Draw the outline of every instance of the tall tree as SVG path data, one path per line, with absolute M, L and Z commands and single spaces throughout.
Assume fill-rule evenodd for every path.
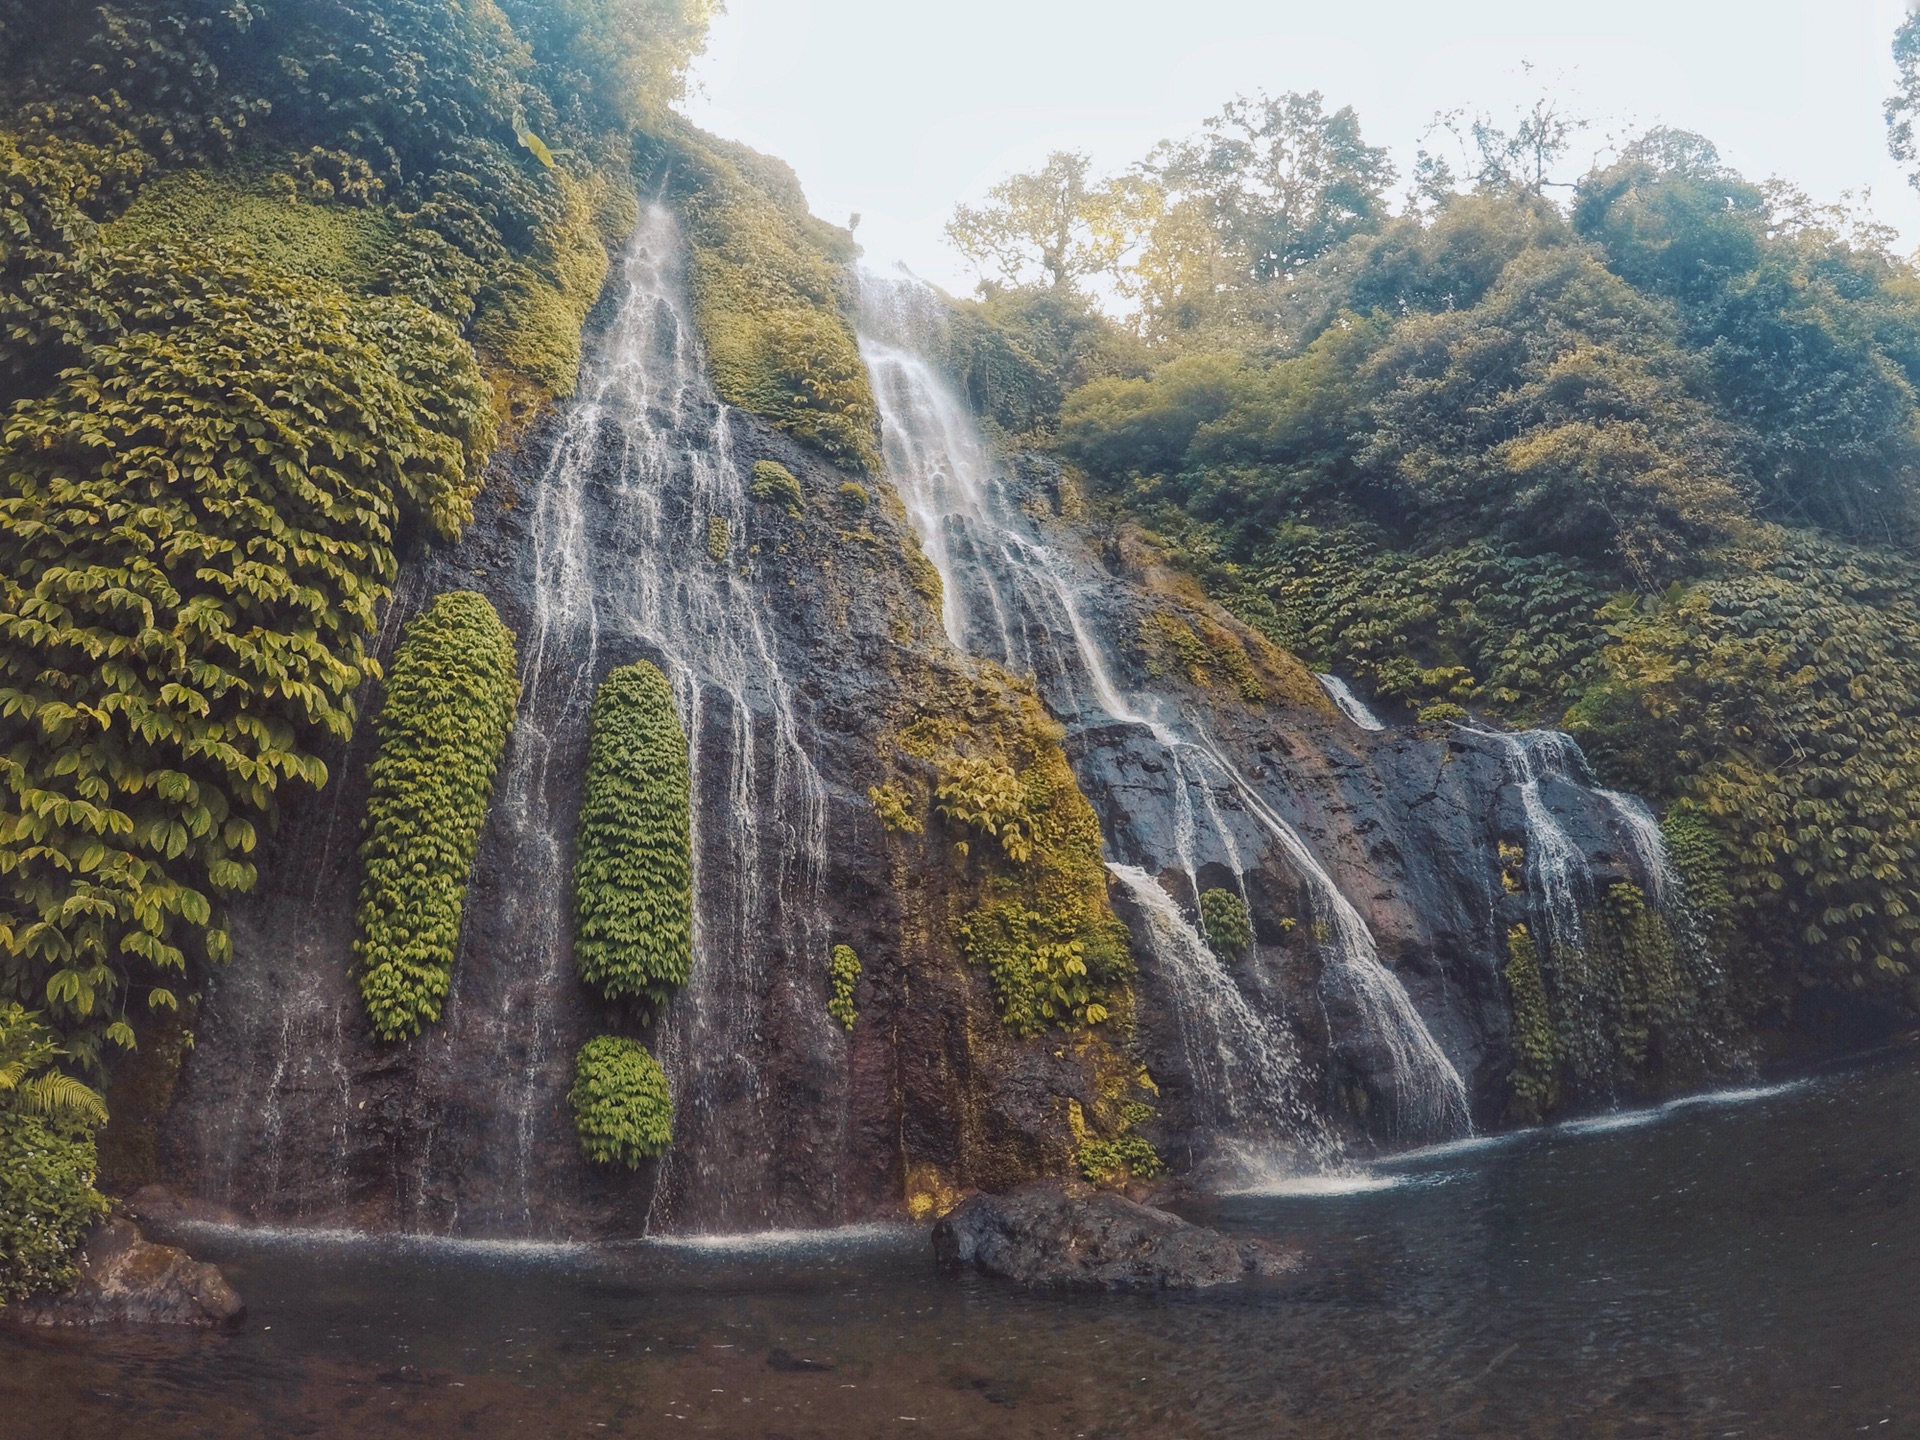
M 1005 285 L 1020 287 L 1039 282 L 1057 290 L 1070 288 L 1089 276 L 1113 270 L 1127 247 L 1129 187 L 1122 181 L 1094 182 L 1089 180 L 1090 158 L 1082 153 L 1054 152 L 1039 171 L 1011 176 L 991 189 L 983 206 L 958 206 L 945 232 L 959 250 Z

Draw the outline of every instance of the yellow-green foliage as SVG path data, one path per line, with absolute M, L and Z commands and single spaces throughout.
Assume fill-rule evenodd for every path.
M 631 998 L 656 1011 L 690 977 L 692 960 L 692 909 L 688 746 L 667 679 L 654 665 L 642 662 L 611 672 L 596 698 L 574 873 L 576 963 L 581 979 L 610 999 Z
M 638 1043 L 623 1037 L 603 1036 L 588 1041 L 576 1055 L 575 1078 L 569 1094 L 582 1151 L 591 1162 L 637 1168 L 643 1159 L 661 1155 L 671 1145 L 673 1109 L 668 1083 L 657 1061 Z
M 487 600 L 474 592 L 456 591 L 440 594 L 402 633 L 376 727 L 380 744 L 368 771 L 371 790 L 361 855 L 365 870 L 354 950 L 359 981 L 376 1036 L 403 1040 L 439 1018 L 449 988 L 467 883 L 518 695 L 514 641 Z
M 1222 955 L 1232 957 L 1243 955 L 1253 943 L 1254 935 L 1251 917 L 1244 900 L 1234 891 L 1216 888 L 1203 892 L 1200 898 L 1200 909 L 1204 934 L 1210 945 Z
M 78 258 L 39 248 L 59 226 L 85 231 L 65 206 L 67 176 L 39 188 L 41 230 L 0 255 L 17 288 L 0 287 L 0 374 L 52 376 L 44 389 L 17 398 L 0 431 L 0 971 L 7 993 L 45 1008 L 76 1054 L 92 1056 L 118 990 L 135 978 L 166 1006 L 193 958 L 224 961 L 230 947 L 218 907 L 255 881 L 250 855 L 261 826 L 274 824 L 282 784 L 323 785 L 327 771 L 313 750 L 350 733 L 356 688 L 373 667 L 365 648 L 395 572 L 394 533 L 409 515 L 450 537 L 465 523 L 492 427 L 485 386 L 450 326 L 402 300 L 349 301 L 340 290 L 196 247 L 91 248 Z
M 1152 1143 L 1134 1132 L 1136 1127 L 1150 1121 L 1156 1113 L 1152 1107 L 1137 1101 L 1123 1104 L 1120 1108 L 1119 1127 L 1111 1137 L 1102 1139 L 1090 1133 L 1083 1110 L 1077 1101 L 1069 1101 L 1069 1124 L 1075 1144 L 1075 1160 L 1083 1176 L 1094 1184 L 1112 1184 L 1125 1179 L 1151 1180 L 1164 1173 L 1167 1167 Z M 1143 1069 L 1140 1073 L 1140 1084 L 1151 1088 L 1151 1082 Z
M 850 1033 L 855 1027 L 857 1015 L 854 1005 L 854 988 L 863 970 L 855 952 L 849 945 L 837 944 L 832 948 L 829 965 L 829 1014 Z
M 871 495 L 865 486 L 853 481 L 842 482 L 838 488 L 837 495 L 842 508 L 851 514 L 858 515 L 866 511 L 871 503 Z
M 1224 627 L 1203 618 L 1197 619 L 1200 635 L 1183 615 L 1161 608 L 1142 620 L 1139 627 L 1150 673 L 1164 674 L 1175 668 L 1196 686 L 1209 687 L 1215 683 L 1215 670 L 1224 671 L 1227 679 L 1249 704 L 1262 704 L 1269 697 L 1241 641 Z
M 1616 1041 L 1622 1061 L 1633 1072 L 1646 1065 L 1653 1027 L 1679 1018 L 1684 1006 L 1693 999 L 1682 971 L 1679 947 L 1669 926 L 1635 884 L 1621 883 L 1611 886 L 1605 899 L 1606 931 L 1617 956 L 1619 1017 L 1616 1026 Z
M 869 788 L 868 797 L 877 817 L 888 830 L 900 833 L 917 835 L 923 832 L 923 824 L 913 815 L 913 795 L 895 781 L 879 786 Z
M 842 465 L 866 472 L 878 471 L 877 410 L 842 302 L 843 274 L 856 253 L 850 235 L 811 217 L 792 172 L 776 161 L 680 128 L 664 140 L 660 160 L 687 226 L 695 307 L 716 391 L 728 402 L 761 415 Z
M 724 560 L 730 547 L 731 535 L 729 522 L 724 516 L 711 516 L 708 522 L 706 547 L 710 557 L 717 562 Z
M 1063 733 L 1027 687 L 999 691 L 983 682 L 961 713 L 926 718 L 906 728 L 899 741 L 906 752 L 937 767 L 936 810 L 956 834 L 956 848 L 977 883 L 978 904 L 953 918 L 952 931 L 965 957 L 986 970 L 1003 1021 L 1017 1034 L 1030 1037 L 1050 1026 L 1099 1025 L 1109 1018 L 1133 972 L 1126 929 L 1108 907 L 1099 820 L 1077 787 L 1059 744 Z M 975 847 L 969 837 L 997 842 Z
M 594 186 L 558 169 L 551 175 L 556 194 L 553 217 L 535 230 L 528 260 L 511 264 L 493 279 L 472 328 L 475 344 L 555 397 L 570 394 L 577 384 L 582 328 L 605 280 L 610 262 L 595 215 Z
M 94 1221 L 107 1212 L 109 1204 L 94 1188 L 96 1165 L 94 1131 L 106 1116 L 97 1093 L 53 1067 L 62 1054 L 36 1018 L 17 1004 L 0 1006 L 0 1306 L 41 1292 L 67 1289 L 77 1276 L 70 1256 Z
M 1508 934 L 1508 960 L 1504 970 L 1512 1005 L 1512 1043 L 1514 1062 L 1510 1080 L 1513 1093 L 1513 1109 L 1518 1117 L 1533 1122 L 1551 1111 L 1559 1102 L 1558 1060 L 1554 1027 L 1536 945 L 1525 925 L 1516 925 Z
M 1008 765 L 996 758 L 967 756 L 953 753 L 945 760 L 935 790 L 936 810 L 944 819 L 997 840 L 1009 860 L 1022 864 L 1032 857 L 1034 820 L 1029 812 L 1026 788 Z M 955 847 L 962 856 L 970 853 L 969 841 L 961 840 Z
M 282 274 L 307 277 L 366 294 L 373 291 L 383 258 L 399 237 L 400 223 L 384 208 L 310 202 L 292 198 L 272 184 L 274 176 L 262 170 L 228 171 L 189 170 L 167 175 L 144 186 L 129 209 L 104 230 L 107 243 L 124 248 L 148 243 L 190 243 L 242 248 L 262 266 Z
M 782 505 L 790 515 L 798 518 L 802 512 L 804 497 L 799 481 L 788 468 L 776 461 L 760 460 L 753 464 L 750 496 L 757 501 Z

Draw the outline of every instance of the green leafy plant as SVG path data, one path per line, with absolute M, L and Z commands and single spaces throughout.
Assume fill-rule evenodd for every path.
M 37 1019 L 17 1004 L 0 1006 L 0 1305 L 38 1293 L 65 1289 L 76 1279 L 72 1256 L 91 1225 L 108 1211 L 108 1202 L 93 1189 L 97 1166 L 93 1131 L 106 1119 L 99 1094 L 53 1067 L 63 1053 Z
M 894 781 L 882 785 L 869 788 L 868 797 L 876 816 L 889 831 L 905 834 L 922 834 L 924 826 L 913 814 L 913 795 Z
M 943 818 L 996 839 L 1009 859 L 1022 864 L 1032 856 L 1032 819 L 1028 812 L 1027 794 L 1018 776 L 1003 763 L 994 758 L 953 754 L 945 760 L 935 789 L 936 809 Z M 962 855 L 969 853 L 969 843 L 963 840 L 955 845 Z
M 756 501 L 780 505 L 793 517 L 799 518 L 804 508 L 804 494 L 798 480 L 786 466 L 772 460 L 760 460 L 753 463 L 749 494 Z
M 851 515 L 859 515 L 864 513 L 872 503 L 870 493 L 865 486 L 855 481 L 845 481 L 838 487 L 837 495 L 841 507 Z
M 1559 1066 L 1554 1027 L 1536 945 L 1526 925 L 1515 925 L 1508 934 L 1508 959 L 1504 969 L 1512 1010 L 1513 1068 L 1510 1077 L 1513 1110 L 1518 1118 L 1537 1122 L 1559 1104 Z
M 360 987 L 376 1036 L 389 1042 L 418 1034 L 424 1024 L 438 1020 L 449 989 L 467 883 L 518 696 L 514 640 L 486 599 L 474 592 L 444 592 L 407 625 L 395 653 L 376 730 L 379 746 L 369 767 L 370 797 L 361 855 L 365 871 L 354 951 Z
M 1142 1136 L 1127 1134 L 1111 1140 L 1090 1140 L 1079 1147 L 1076 1156 L 1077 1163 L 1084 1177 L 1093 1183 L 1111 1183 L 1120 1171 L 1138 1180 L 1151 1180 L 1166 1172 L 1165 1163 L 1153 1145 Z
M 691 821 L 687 738 L 676 713 L 671 687 L 657 666 L 642 662 L 612 671 L 596 696 L 574 871 L 575 958 L 580 978 L 610 1000 L 628 998 L 656 1011 L 688 980 L 692 963 Z
M 711 559 L 717 562 L 725 561 L 731 542 L 730 524 L 725 516 L 709 516 L 707 531 L 706 549 Z
M 836 944 L 832 949 L 828 970 L 830 991 L 828 1013 L 850 1033 L 854 1028 L 857 1016 L 853 1001 L 855 984 L 862 973 L 862 967 L 853 948 L 843 944 Z
M 1246 904 L 1238 894 L 1227 889 L 1215 888 L 1203 892 L 1200 898 L 1200 909 L 1204 934 L 1210 945 L 1223 956 L 1236 957 L 1244 955 L 1254 941 L 1254 932 L 1251 917 Z
M 603 1036 L 585 1042 L 575 1058 L 575 1080 L 568 1094 L 582 1150 L 590 1161 L 636 1169 L 643 1159 L 661 1156 L 672 1142 L 673 1105 L 665 1075 L 651 1054 L 636 1042 L 623 1037 Z

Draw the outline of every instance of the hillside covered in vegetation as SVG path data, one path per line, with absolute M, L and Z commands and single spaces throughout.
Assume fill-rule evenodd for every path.
M 1734 996 L 1749 1023 L 1794 1023 L 1811 1001 L 1852 995 L 1890 1017 L 1920 1004 L 1920 273 L 1869 220 L 1736 175 L 1702 137 L 1654 130 L 1575 182 L 1553 183 L 1575 127 L 1544 102 L 1511 133 L 1483 124 L 1462 133 L 1462 166 L 1426 152 L 1405 204 L 1392 204 L 1393 169 L 1348 110 L 1330 112 L 1317 94 L 1234 101 L 1190 141 L 1165 144 L 1127 174 L 1102 181 L 1070 153 L 958 210 L 948 232 L 986 278 L 951 330 L 949 363 L 1004 435 L 1077 465 L 1115 523 L 1143 525 L 1238 615 L 1319 669 L 1339 671 L 1408 718 L 1561 726 L 1576 735 L 1608 784 L 1652 799 L 1696 903 L 1733 959 Z

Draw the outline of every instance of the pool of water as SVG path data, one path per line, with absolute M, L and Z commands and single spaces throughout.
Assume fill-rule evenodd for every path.
M 203 1230 L 193 1248 L 224 1265 L 252 1308 L 240 1334 L 0 1332 L 0 1435 L 41 1437 L 738 1436 L 765 1440 L 878 1436 L 1725 1437 L 1920 1436 L 1920 1054 L 1910 1051 L 1866 1069 L 1403 1156 L 1346 1179 L 1218 1198 L 1202 1219 L 1299 1243 L 1315 1258 L 1306 1284 L 1197 1297 L 1034 1297 L 987 1280 L 937 1275 L 924 1231 L 905 1227 L 595 1249 Z

